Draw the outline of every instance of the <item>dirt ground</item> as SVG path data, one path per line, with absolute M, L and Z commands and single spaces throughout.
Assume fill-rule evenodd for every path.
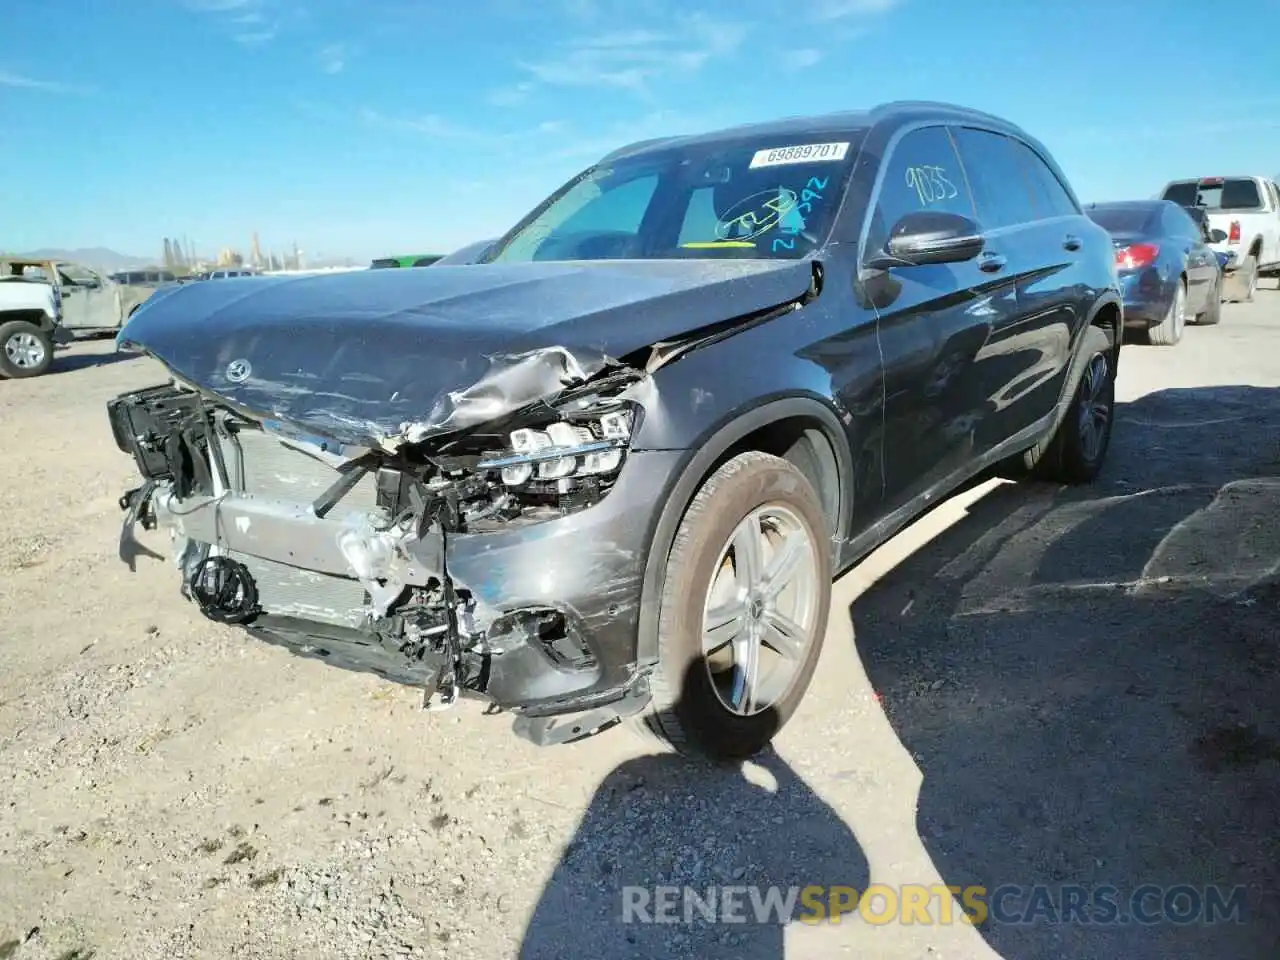
M 1190 328 L 1178 348 L 1125 347 L 1112 458 L 1100 482 L 1085 491 L 991 483 L 948 501 L 840 581 L 818 680 L 773 753 L 740 770 L 708 769 L 658 755 L 625 728 L 570 747 L 535 749 L 472 703 L 448 713 L 423 713 L 417 692 L 323 667 L 205 621 L 179 596 L 174 568 L 144 559 L 134 575 L 117 559 L 118 495 L 136 483 L 132 462 L 113 447 L 103 405 L 114 393 L 160 379 L 150 361 L 113 354 L 111 342 L 72 345 L 45 378 L 0 384 L 0 959 L 448 957 L 452 958 L 819 957 L 1165 960 L 1175 957 L 1280 957 L 1280 695 L 1280 583 L 1280 291 L 1262 289 L 1253 305 L 1226 306 L 1220 327 Z M 849 914 L 838 925 L 622 925 L 620 888 L 626 884 L 868 884 L 1113 885 L 1123 898 L 1142 884 L 1244 887 L 1240 923 L 874 923 Z

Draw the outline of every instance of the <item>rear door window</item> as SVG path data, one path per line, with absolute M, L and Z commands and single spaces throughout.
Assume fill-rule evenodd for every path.
M 1033 149 L 1021 141 L 1010 141 L 1026 172 L 1034 201 L 1039 216 L 1046 219 L 1061 216 L 1073 216 L 1079 213 L 1075 203 L 1055 173 Z
M 1024 165 L 1015 151 L 1016 143 L 1003 135 L 973 128 L 962 127 L 954 129 L 955 140 L 963 167 L 973 192 L 978 221 L 985 230 L 999 229 L 1037 220 L 1037 213 Z
M 973 218 L 974 208 L 951 137 L 943 125 L 910 130 L 893 148 L 884 171 L 872 216 L 867 245 L 868 250 L 882 250 L 894 225 L 907 213 L 924 210 L 947 212 Z
M 1201 229 L 1193 219 L 1179 206 L 1165 206 L 1162 216 L 1165 230 L 1169 236 L 1196 241 L 1201 240 Z

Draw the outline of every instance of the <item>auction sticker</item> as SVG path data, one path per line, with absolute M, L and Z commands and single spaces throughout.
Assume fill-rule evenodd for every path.
M 834 142 L 830 143 L 808 144 L 761 150 L 755 153 L 749 165 L 750 169 L 801 163 L 828 161 L 839 161 L 844 159 L 850 146 L 849 142 Z

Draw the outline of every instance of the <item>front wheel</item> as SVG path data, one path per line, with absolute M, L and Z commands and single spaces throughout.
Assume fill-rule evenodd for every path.
M 11 379 L 28 378 L 42 375 L 50 368 L 53 356 L 53 344 L 49 333 L 29 321 L 16 320 L 0 325 L 0 376 Z
M 727 461 L 707 479 L 688 508 L 670 551 L 661 601 L 658 632 L 659 663 L 651 680 L 653 703 L 639 722 L 643 728 L 680 752 L 715 759 L 742 759 L 762 751 L 790 718 L 808 688 L 820 654 L 828 618 L 831 590 L 830 537 L 817 494 L 804 474 L 789 461 L 752 450 Z

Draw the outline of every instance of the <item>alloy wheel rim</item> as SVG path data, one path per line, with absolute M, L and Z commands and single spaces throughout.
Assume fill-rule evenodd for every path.
M 33 369 L 45 360 L 46 351 L 43 343 L 35 335 L 25 332 L 20 332 L 11 336 L 5 343 L 5 353 L 10 362 L 21 369 Z
M 737 525 L 720 552 L 703 605 L 702 652 L 710 683 L 724 709 L 738 716 L 755 716 L 780 702 L 795 685 L 813 642 L 820 601 L 817 548 L 806 525 L 793 510 L 778 503 L 755 508 Z
M 1086 369 L 1082 386 L 1079 416 L 1079 431 L 1082 451 L 1086 459 L 1092 462 L 1100 453 L 1111 414 L 1111 405 L 1105 393 L 1109 375 L 1109 364 L 1105 354 L 1099 353 L 1092 358 Z
M 1180 283 L 1175 294 L 1175 298 L 1173 306 L 1173 332 L 1175 337 L 1180 337 L 1184 329 L 1185 323 L 1186 296 L 1185 287 Z

